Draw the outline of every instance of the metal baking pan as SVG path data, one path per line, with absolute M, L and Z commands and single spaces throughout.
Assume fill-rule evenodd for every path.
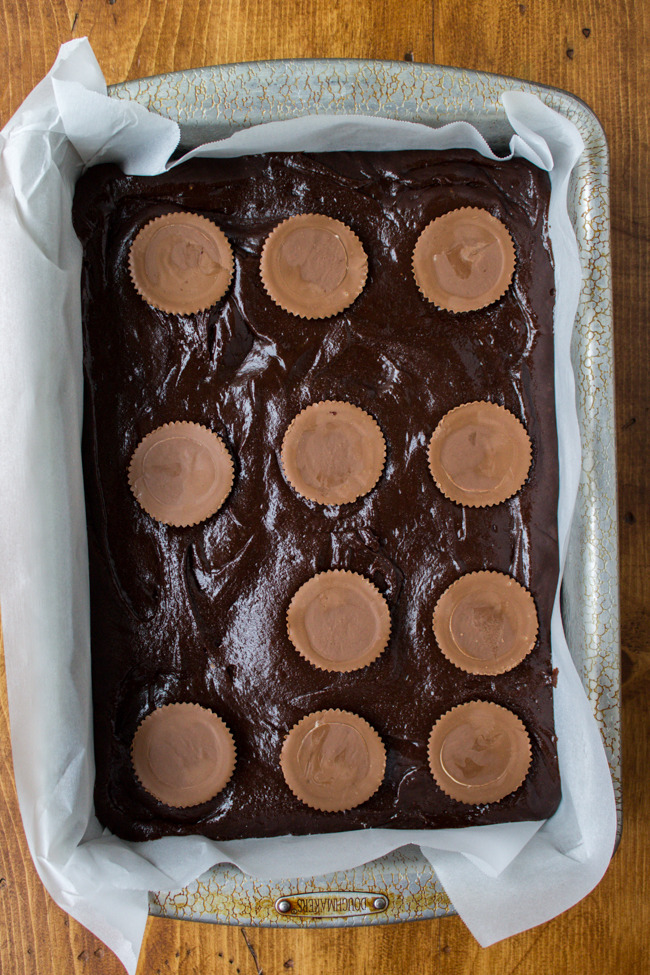
M 381 116 L 438 126 L 461 119 L 471 121 L 497 153 L 506 150 L 512 132 L 498 97 L 510 88 L 530 92 L 577 125 L 586 145 L 569 187 L 569 211 L 575 227 L 583 268 L 583 284 L 571 350 L 583 452 L 582 476 L 562 588 L 562 612 L 568 642 L 604 739 L 616 793 L 619 835 L 621 824 L 620 728 L 619 693 L 620 686 L 617 521 L 609 216 L 608 155 L 605 135 L 597 118 L 583 102 L 563 91 L 507 77 L 441 66 L 387 61 L 323 59 L 239 63 L 166 74 L 111 86 L 110 97 L 135 101 L 180 123 L 182 149 L 223 138 L 252 125 L 310 114 L 355 114 Z M 353 926 L 446 916 L 456 913 L 429 864 L 415 847 L 405 847 L 379 860 L 348 871 L 296 881 L 256 881 L 230 866 L 217 866 L 177 894 L 150 894 L 150 914 L 240 925 L 319 927 Z

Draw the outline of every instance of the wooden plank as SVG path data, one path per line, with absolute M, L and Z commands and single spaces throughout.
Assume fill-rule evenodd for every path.
M 253 0 L 0 0 L 0 54 L 7 69 L 0 97 L 0 123 L 4 123 L 53 62 L 60 42 L 87 33 L 109 82 L 204 64 L 271 57 L 346 56 L 428 60 L 505 73 L 567 88 L 591 103 L 606 127 L 612 151 L 617 383 L 622 530 L 623 637 L 625 653 L 624 785 L 626 822 L 623 844 L 599 890 L 559 919 L 486 950 L 481 951 L 458 919 L 348 931 L 288 931 L 240 929 L 151 919 L 139 967 L 140 974 L 193 972 L 316 975 L 338 973 L 397 975 L 477 975 L 578 972 L 582 975 L 648 971 L 649 843 L 644 817 L 648 799 L 647 770 L 650 766 L 648 682 L 650 542 L 646 461 L 649 451 L 648 339 L 646 297 L 649 292 L 650 193 L 647 172 L 650 14 L 646 5 L 624 0 L 601 2 L 546 0 L 477 0 L 460 6 L 456 0 L 433 0 L 433 39 L 430 4 L 417 0 L 347 3 L 343 0 L 291 0 L 275 5 Z M 123 970 L 115 958 L 92 936 L 52 903 L 40 884 L 24 841 L 12 778 L 4 677 L 0 672 L 0 966 L 3 975 L 113 974 Z
M 420 0 L 356 0 L 352 5 L 343 0 L 285 0 L 275 5 L 258 0 L 96 0 L 0 0 L 0 55 L 7 66 L 7 82 L 0 91 L 0 125 L 4 123 L 53 63 L 60 44 L 75 37 L 88 36 L 109 84 L 160 72 L 228 62 L 287 57 L 358 57 L 431 61 L 433 56 L 431 7 Z

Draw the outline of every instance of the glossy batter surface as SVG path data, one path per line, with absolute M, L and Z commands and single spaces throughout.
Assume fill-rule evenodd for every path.
M 437 827 L 544 818 L 555 810 L 560 794 L 553 720 L 549 626 L 557 579 L 557 451 L 553 378 L 553 271 L 547 234 L 549 178 L 523 160 L 497 164 L 468 151 L 267 155 L 229 160 L 194 161 L 159 177 L 126 177 L 115 167 L 96 167 L 79 183 L 73 216 L 85 250 L 82 290 L 85 337 L 85 422 L 83 446 L 90 554 L 97 815 L 117 835 L 136 840 L 193 832 L 219 838 L 334 831 L 362 827 Z M 365 290 L 349 308 L 327 321 L 303 321 L 277 307 L 258 278 L 263 240 L 281 219 L 304 212 L 325 213 L 351 226 L 370 258 Z M 372 492 L 352 504 L 330 509 L 297 497 L 282 475 L 280 450 L 285 429 L 300 410 L 318 399 L 349 400 L 375 416 L 387 441 L 387 467 Z M 533 463 L 528 481 L 513 499 L 486 509 L 463 508 L 442 497 L 427 467 L 427 442 L 443 414 L 460 403 L 486 398 L 506 406 L 525 424 L 533 444 Z M 499 677 L 470 676 L 455 668 L 436 647 L 431 622 L 435 602 L 462 573 L 485 569 L 508 572 L 533 592 L 541 625 L 536 648 L 518 667 Z M 172 811 L 147 794 L 134 779 L 129 752 L 135 728 L 154 706 L 188 700 L 213 709 L 227 722 L 237 745 L 237 768 L 224 791 L 203 806 Z M 235 459 L 234 490 L 218 513 L 199 526 L 176 529 L 157 523 L 139 507 L 128 487 L 127 466 L 137 443 L 153 428 L 175 419 L 203 423 L 223 437 Z M 503 298 L 484 310 L 455 315 L 426 303 L 412 279 L 411 256 L 417 237 L 431 219 L 459 205 L 485 207 L 509 227 L 518 254 L 514 282 Z M 236 273 L 225 298 L 210 310 L 187 316 L 168 315 L 144 304 L 128 276 L 128 248 L 143 224 L 163 212 L 190 209 L 216 220 L 233 246 Z M 532 740 L 532 767 L 521 789 L 498 803 L 477 807 L 456 803 L 434 784 L 426 757 L 430 728 L 445 710 L 474 698 L 493 701 L 519 714 Z M 309 810 L 290 793 L 280 770 L 281 745 L 288 731 L 307 713 L 331 708 L 354 711 L 377 729 L 388 751 L 385 781 L 368 801 L 347 814 Z M 292 596 L 310 576 L 329 569 L 348 569 L 368 577 L 388 599 L 393 626 L 388 647 L 368 668 L 341 675 L 315 669 L 294 650 L 287 636 L 286 613 Z

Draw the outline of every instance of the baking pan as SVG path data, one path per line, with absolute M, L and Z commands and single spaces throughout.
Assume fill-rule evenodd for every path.
M 583 270 L 583 283 L 571 350 L 583 454 L 582 473 L 562 587 L 562 613 L 568 643 L 602 733 L 614 783 L 620 836 L 621 822 L 620 733 L 619 690 L 620 686 L 617 519 L 607 139 L 597 118 L 585 104 L 567 92 L 503 76 L 441 66 L 387 61 L 323 59 L 239 63 L 166 74 L 111 86 L 110 97 L 137 101 L 152 111 L 179 121 L 183 151 L 257 124 L 311 114 L 352 114 L 381 116 L 438 126 L 461 119 L 472 122 L 498 154 L 506 150 L 512 133 L 499 95 L 513 89 L 531 92 L 578 127 L 586 148 L 574 171 L 569 190 L 568 208 L 577 236 Z M 150 895 L 150 914 L 241 925 L 329 927 L 365 925 L 437 917 L 456 913 L 430 865 L 415 846 L 408 846 L 353 870 L 296 881 L 258 881 L 229 866 L 216 866 L 179 893 Z

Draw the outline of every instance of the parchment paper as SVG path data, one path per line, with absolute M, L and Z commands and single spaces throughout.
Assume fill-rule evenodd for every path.
M 103 829 L 94 816 L 87 555 L 81 462 L 82 358 L 79 284 L 82 252 L 70 222 L 74 185 L 84 167 L 103 161 L 118 161 L 127 173 L 152 174 L 163 170 L 180 137 L 177 125 L 137 105 L 108 99 L 103 76 L 86 39 L 64 44 L 52 71 L 34 90 L 0 135 L 0 264 L 3 285 L 0 295 L 0 446 L 0 586 L 16 786 L 29 847 L 42 880 L 56 902 L 102 939 L 134 974 L 147 915 L 147 890 L 179 889 L 217 862 L 228 861 L 259 877 L 284 877 L 290 860 L 294 876 L 309 876 L 356 866 L 409 842 L 418 843 L 432 864 L 457 910 L 483 946 L 545 921 L 577 902 L 600 880 L 612 854 L 616 825 L 613 789 L 600 734 L 564 638 L 557 597 L 552 623 L 553 660 L 560 673 L 554 702 L 564 800 L 550 821 L 434 831 L 368 830 L 324 836 L 217 842 L 195 837 L 171 838 L 138 844 L 121 841 Z M 502 97 L 514 132 L 509 149 L 551 172 L 550 232 L 556 268 L 556 379 L 561 481 L 559 517 L 561 559 L 563 564 L 580 470 L 580 448 L 569 347 L 581 276 L 577 247 L 566 209 L 567 182 L 583 144 L 575 127 L 527 93 L 512 91 Z M 466 122 L 438 128 L 376 118 L 318 116 L 258 126 L 190 154 L 231 155 L 273 150 L 377 149 L 470 147 L 493 156 L 481 135 Z

